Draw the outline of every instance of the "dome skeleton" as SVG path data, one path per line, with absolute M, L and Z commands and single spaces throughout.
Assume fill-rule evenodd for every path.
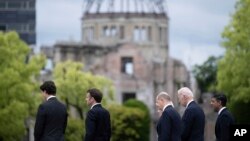
M 166 9 L 164 5 L 165 5 L 166 0 L 84 0 L 84 4 L 83 9 L 84 9 L 84 13 L 158 13 L 156 14 L 162 13 L 166 13 Z

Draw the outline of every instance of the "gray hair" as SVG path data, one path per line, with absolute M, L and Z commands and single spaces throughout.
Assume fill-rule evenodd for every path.
M 188 87 L 184 87 L 178 90 L 178 92 L 179 95 L 185 95 L 189 97 L 193 97 L 193 93 Z
M 170 95 L 166 92 L 161 92 L 157 95 L 157 99 L 162 98 L 166 100 L 171 101 L 171 99 Z

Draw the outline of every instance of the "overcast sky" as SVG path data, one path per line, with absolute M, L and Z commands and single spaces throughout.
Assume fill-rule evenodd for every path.
M 220 46 L 221 38 L 221 34 L 225 26 L 230 22 L 236 0 L 167 0 L 168 17 L 170 18 L 169 37 L 170 56 L 183 61 L 189 69 L 195 64 L 202 64 L 208 57 L 212 55 L 216 56 L 224 54 L 224 49 Z M 53 45 L 56 41 L 67 40 L 71 40 L 80 41 L 81 33 L 81 19 L 83 8 L 83 0 L 37 0 L 37 46 L 46 45 Z

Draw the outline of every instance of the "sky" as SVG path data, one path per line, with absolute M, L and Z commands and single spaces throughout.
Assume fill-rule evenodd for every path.
M 216 56 L 223 55 L 224 50 L 220 45 L 222 40 L 221 35 L 224 29 L 224 27 L 230 23 L 231 17 L 234 12 L 234 7 L 237 0 L 166 0 L 166 6 L 169 19 L 169 44 L 170 56 L 184 62 L 189 70 L 196 64 L 202 64 L 210 56 Z M 67 41 L 69 40 L 80 41 L 81 35 L 81 19 L 83 11 L 83 0 L 37 0 L 37 44 L 40 48 L 41 45 L 52 45 L 59 41 Z

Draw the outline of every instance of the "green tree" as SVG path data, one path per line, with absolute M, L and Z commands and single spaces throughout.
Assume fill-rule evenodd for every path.
M 84 133 L 84 131 L 83 133 L 84 129 L 83 120 L 79 119 L 80 118 L 75 118 L 69 117 L 68 120 L 65 136 L 65 140 L 68 141 L 82 141 Z
M 39 75 L 40 70 L 44 66 L 45 62 L 45 57 L 40 55 L 31 57 L 29 60 L 27 59 L 30 51 L 30 49 L 19 37 L 15 32 L 4 33 L 0 32 L 0 95 L 0 140 L 6 141 L 15 140 L 20 140 L 24 136 L 25 132 L 25 121 L 29 116 L 34 115 L 36 110 L 37 96 L 35 91 L 37 90 L 38 86 L 36 79 Z
M 111 140 L 114 141 L 137 141 L 140 137 L 140 131 L 139 131 L 143 126 L 143 122 L 142 122 L 145 117 L 145 112 L 138 108 L 132 108 L 119 105 L 115 104 L 117 105 L 109 105 L 108 110 L 110 111 L 111 117 L 111 121 L 112 135 Z
M 78 114 L 83 121 L 84 117 L 84 113 L 83 112 L 87 110 L 87 106 L 85 100 L 86 95 L 86 91 L 90 88 L 96 87 L 102 91 L 104 95 L 104 99 L 103 103 L 105 104 L 105 100 L 110 99 L 112 99 L 113 93 L 113 86 L 112 81 L 102 76 L 94 75 L 92 73 L 88 72 L 83 72 L 84 68 L 82 63 L 72 62 L 73 61 L 68 61 L 66 62 L 58 63 L 55 68 L 53 74 L 56 84 L 57 84 L 58 92 L 59 97 L 64 101 L 68 107 L 72 106 L 77 110 Z
M 247 117 L 247 114 L 250 113 L 250 108 L 242 108 L 242 105 L 250 105 L 250 70 L 249 72 L 250 66 L 249 62 L 250 58 L 250 29 L 249 31 L 250 23 L 250 0 L 239 0 L 236 4 L 236 10 L 229 25 L 225 27 L 224 32 L 221 34 L 224 40 L 222 44 L 226 51 L 223 59 L 219 62 L 217 79 L 218 81 L 218 88 L 220 91 L 224 91 L 230 101 L 229 105 L 233 111 L 238 111 L 243 111 L 241 115 L 238 115 L 234 112 L 234 116 L 237 116 L 236 120 L 239 122 L 250 122 L 250 119 L 244 121 L 244 117 Z
M 149 141 L 150 129 L 150 113 L 148 107 L 142 102 L 138 100 L 132 99 L 129 100 L 124 103 L 124 106 L 133 108 L 137 108 L 141 110 L 145 113 L 143 118 L 144 119 L 140 121 L 142 124 L 141 128 L 138 131 L 139 135 L 139 139 L 138 137 L 137 141 Z
M 218 62 L 221 57 L 210 56 L 202 65 L 195 65 L 192 72 L 193 72 L 195 78 L 198 84 L 198 86 L 201 92 L 201 94 L 205 92 L 212 92 L 216 90 L 217 78 L 216 80 L 217 70 Z

